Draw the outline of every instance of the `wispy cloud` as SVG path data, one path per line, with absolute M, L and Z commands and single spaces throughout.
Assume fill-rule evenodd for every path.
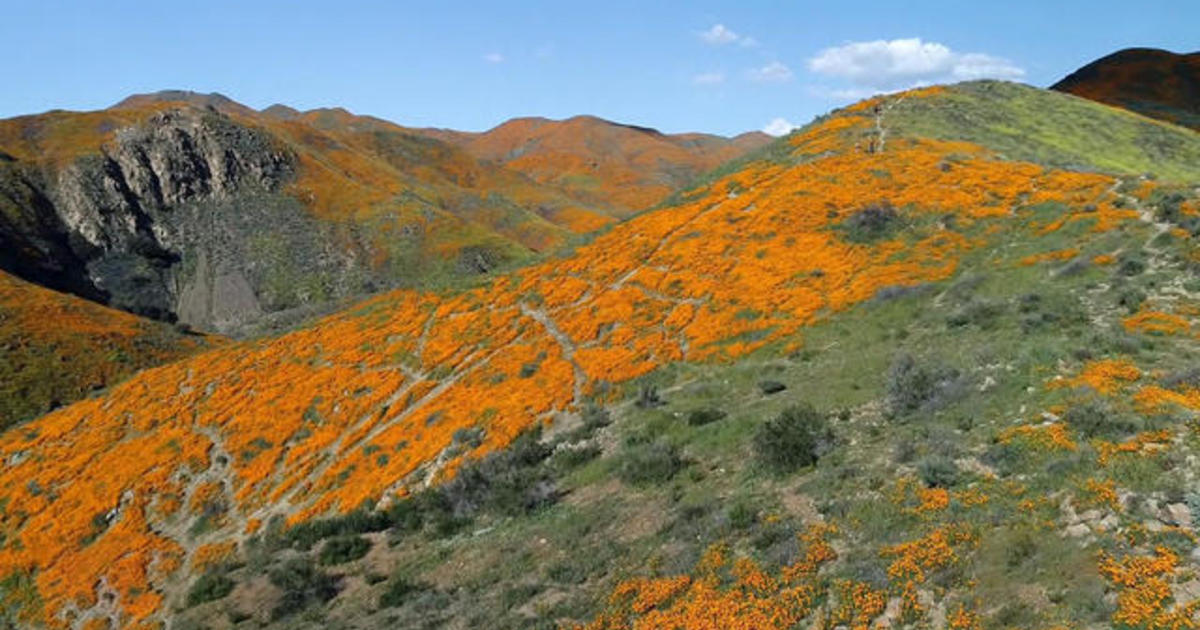
M 778 61 L 773 61 L 763 66 L 752 69 L 747 72 L 747 77 L 751 80 L 756 82 L 773 83 L 780 83 L 787 82 L 793 79 L 794 75 L 791 69 L 786 65 Z
M 988 78 L 1001 79 L 1018 79 L 1024 76 L 1024 70 L 1007 59 L 981 53 L 959 53 L 940 43 L 923 41 L 919 38 L 854 42 L 825 49 L 808 61 L 808 68 L 815 73 L 847 81 L 853 86 L 848 89 L 831 91 L 831 96 L 842 91 L 848 96 L 860 96 L 934 83 Z
M 692 77 L 692 83 L 696 85 L 710 86 L 724 83 L 726 79 L 724 72 L 715 71 L 697 74 Z
M 750 47 L 757 46 L 758 42 L 753 37 L 740 35 L 723 24 L 719 23 L 706 30 L 699 33 L 699 37 L 706 43 L 713 45 L 720 45 L 737 44 L 744 47 Z
M 772 136 L 777 137 L 786 135 L 798 127 L 786 119 L 781 117 L 777 117 L 772 120 L 762 128 L 762 132 Z
M 504 55 L 498 52 L 491 52 L 483 55 L 482 58 L 485 62 L 492 64 L 498 64 L 503 63 L 506 59 Z

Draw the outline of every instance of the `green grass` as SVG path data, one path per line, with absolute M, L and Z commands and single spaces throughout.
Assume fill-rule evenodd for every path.
M 1011 159 L 1035 162 L 1049 166 L 1130 175 L 1154 173 L 1163 179 L 1191 183 L 1200 182 L 1200 133 L 1080 98 L 1020 84 L 994 81 L 977 81 L 950 86 L 944 94 L 899 102 L 885 113 L 885 126 L 899 135 L 965 141 L 981 144 Z

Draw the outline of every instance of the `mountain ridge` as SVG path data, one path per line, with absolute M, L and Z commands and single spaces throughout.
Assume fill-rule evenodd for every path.
M 384 120 L 333 107 L 302 112 L 277 107 L 258 112 L 222 95 L 175 90 L 130 96 L 108 110 L 81 113 L 59 112 L 0 120 L 0 147 L 5 153 L 6 211 L 4 268 L 27 279 L 142 314 L 224 332 L 245 329 L 275 312 L 312 307 L 397 284 L 437 283 L 440 276 L 464 278 L 542 255 L 641 207 L 606 204 L 603 208 L 513 170 L 479 161 L 465 151 Z M 241 181 L 206 180 L 237 154 L 233 138 L 253 138 L 276 155 L 255 157 L 274 163 L 278 174 L 248 187 Z M 221 222 L 236 220 L 232 241 L 218 246 L 200 223 L 212 204 L 220 205 Z M 179 163 L 194 170 L 180 195 L 163 198 L 156 187 L 171 184 Z M 256 244 L 255 229 L 275 230 L 284 248 Z M 158 142 L 157 148 L 120 146 L 139 133 Z M 242 219 L 241 206 L 262 219 L 257 229 Z M 119 216 L 136 227 L 129 230 L 102 216 Z M 197 142 L 208 143 L 205 156 L 192 152 Z M 286 252 L 307 252 L 305 260 L 290 260 Z M 126 192 L 109 198 L 102 188 Z M 132 289 L 145 283 L 154 290 Z

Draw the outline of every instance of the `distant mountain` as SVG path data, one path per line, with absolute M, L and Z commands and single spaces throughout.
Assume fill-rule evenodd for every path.
M 475 157 L 504 165 L 528 176 L 535 181 L 559 187 L 575 198 L 622 215 L 649 207 L 690 183 L 699 175 L 770 142 L 772 137 L 757 131 L 730 138 L 700 133 L 664 134 L 654 129 L 616 123 L 592 116 L 578 116 L 559 121 L 542 118 L 517 118 L 480 134 L 431 129 L 416 131 L 459 146 Z
M 48 287 L 160 320 L 180 320 L 207 331 L 240 332 L 284 313 L 306 313 L 342 298 L 398 286 L 437 286 L 523 262 L 663 199 L 703 171 L 755 144 L 751 138 L 732 141 L 701 135 L 674 137 L 591 119 L 579 127 L 584 149 L 571 149 L 570 134 L 552 134 L 534 163 L 490 159 L 500 148 L 489 148 L 483 161 L 472 153 L 501 142 L 494 134 L 464 145 L 474 134 L 420 132 L 341 109 L 296 110 L 279 104 L 258 112 L 224 96 L 175 90 L 129 97 L 109 109 L 95 112 L 55 112 L 0 121 L 0 269 Z
M 1111 54 L 1086 65 L 1052 86 L 1050 88 L 1133 111 L 1151 117 L 1200 130 L 1200 53 L 1178 54 L 1169 51 L 1147 48 L 1129 48 Z

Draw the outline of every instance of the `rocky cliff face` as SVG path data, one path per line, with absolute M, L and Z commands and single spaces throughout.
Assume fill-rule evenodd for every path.
M 358 288 L 341 282 L 360 267 L 352 254 L 332 252 L 331 226 L 318 225 L 298 202 L 280 190 L 296 174 L 297 158 L 265 132 L 238 123 L 212 109 L 180 108 L 159 112 L 141 124 L 122 129 L 97 153 L 84 155 L 57 169 L 9 158 L 0 163 L 0 267 L 44 285 L 82 295 L 135 313 L 210 330 L 231 331 L 267 312 Z M 283 286 L 289 275 L 308 279 Z

